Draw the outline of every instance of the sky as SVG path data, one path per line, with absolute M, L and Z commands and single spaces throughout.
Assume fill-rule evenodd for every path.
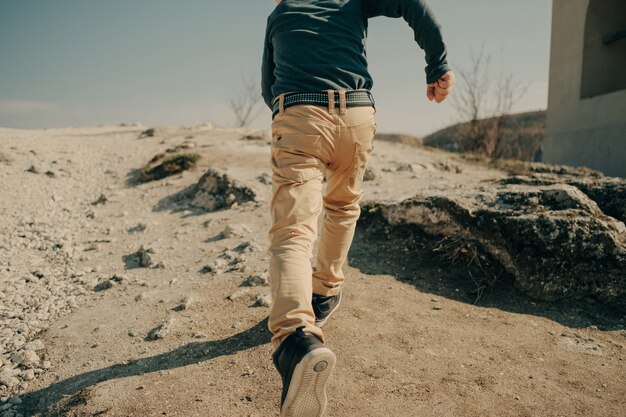
M 0 127 L 26 128 L 85 126 L 138 122 L 147 126 L 164 125 L 192 126 L 207 122 L 224 127 L 233 126 L 234 118 L 227 102 L 243 78 L 259 79 L 266 18 L 274 7 L 274 0 L 106 0 L 0 0 Z M 482 50 L 493 58 L 493 73 L 510 73 L 519 81 L 528 85 L 528 91 L 515 107 L 515 111 L 545 109 L 547 105 L 551 10 L 551 0 L 429 0 L 429 4 L 441 25 L 451 67 L 456 70 L 469 67 L 472 53 Z M 425 98 L 424 54 L 414 41 L 412 31 L 404 20 L 378 17 L 370 21 L 367 49 L 370 71 L 373 76 L 379 131 L 424 135 L 460 120 L 451 103 L 434 104 Z M 270 112 L 260 102 L 261 110 L 252 127 L 270 127 Z

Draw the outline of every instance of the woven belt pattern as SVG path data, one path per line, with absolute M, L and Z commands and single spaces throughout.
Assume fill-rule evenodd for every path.
M 324 106 L 328 105 L 328 92 L 297 93 L 286 93 L 284 99 L 284 108 L 299 104 L 306 104 Z M 369 91 L 361 90 L 354 90 L 350 91 L 346 91 L 346 107 L 367 106 L 374 106 L 374 100 L 371 93 Z M 277 96 L 273 102 L 272 119 L 279 111 L 279 100 Z M 335 92 L 334 97 L 335 106 L 338 108 L 340 105 L 340 100 L 337 92 Z

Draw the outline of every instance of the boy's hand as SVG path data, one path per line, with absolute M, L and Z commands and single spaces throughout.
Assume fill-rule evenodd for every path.
M 427 84 L 427 97 L 429 101 L 433 101 L 440 103 L 446 99 L 453 89 L 455 82 L 455 77 L 453 71 L 448 71 L 438 80 L 435 83 Z

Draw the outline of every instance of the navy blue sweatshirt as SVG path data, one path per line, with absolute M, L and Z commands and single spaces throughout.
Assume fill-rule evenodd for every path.
M 367 68 L 366 47 L 368 19 L 379 16 L 403 17 L 413 30 L 416 42 L 425 52 L 426 64 L 426 83 L 436 82 L 448 70 L 446 49 L 438 23 L 423 0 L 282 0 L 268 17 L 262 66 L 262 94 L 265 102 L 271 109 L 273 97 L 285 92 L 312 92 L 332 89 L 336 90 L 371 89 L 373 82 Z

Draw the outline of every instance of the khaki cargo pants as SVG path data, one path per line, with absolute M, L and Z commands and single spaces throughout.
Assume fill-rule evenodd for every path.
M 270 207 L 272 225 L 269 231 L 269 277 L 273 301 L 268 326 L 273 335 L 272 344 L 276 349 L 281 341 L 299 327 L 304 326 L 304 331 L 314 334 L 324 341 L 322 332 L 315 324 L 315 317 L 311 305 L 312 293 L 324 296 L 336 295 L 344 279 L 342 269 L 352 242 L 360 209 L 359 202 L 363 194 L 362 183 L 365 169 L 373 147 L 373 138 L 376 128 L 374 107 L 346 107 L 344 93 L 338 92 L 341 104 L 336 106 L 295 105 L 279 111 L 272 123 L 271 161 L 273 192 Z M 312 266 L 313 248 L 317 235 L 317 225 L 322 206 L 324 210 L 323 224 L 318 247 L 315 271 Z M 327 180 L 326 190 L 323 195 L 323 178 Z

